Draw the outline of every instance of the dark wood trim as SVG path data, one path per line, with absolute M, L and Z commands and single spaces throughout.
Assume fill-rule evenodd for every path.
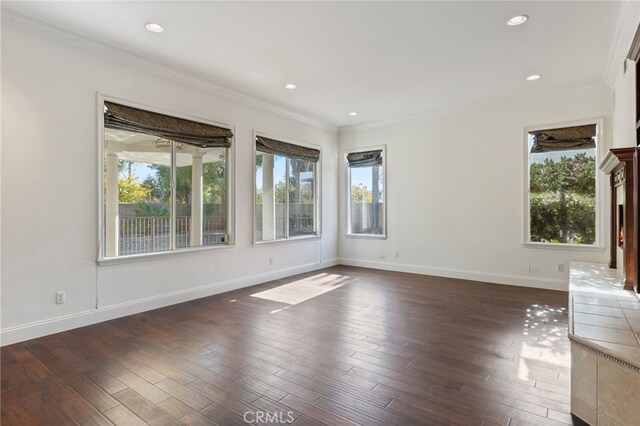
M 624 203 L 624 243 L 623 247 L 624 253 L 625 277 L 624 284 L 624 289 L 634 289 L 636 286 L 636 267 L 635 244 L 636 237 L 635 226 L 636 218 L 634 204 L 635 204 L 636 192 L 634 186 L 634 169 L 633 160 L 624 163 L 625 175 L 624 192 L 625 196 Z
M 634 154 L 634 182 L 635 188 L 633 196 L 634 222 L 634 226 L 637 233 L 640 228 L 640 136 L 640 26 L 636 33 L 630 52 L 630 58 L 636 62 L 636 79 L 635 83 L 636 113 L 636 148 Z M 635 272 L 635 291 L 640 294 L 640 237 L 636 234 L 633 250 L 633 255 L 636 267 Z
M 637 146 L 634 153 L 634 181 L 635 189 L 633 198 L 634 218 L 634 226 L 637 233 L 640 228 L 640 138 L 640 28 L 638 29 L 632 48 L 636 50 L 633 58 L 636 62 L 636 85 L 635 89 L 636 93 L 636 144 Z M 636 267 L 635 272 L 635 291 L 640 294 L 640 238 L 636 233 L 633 251 L 633 255 Z
M 610 228 L 611 232 L 610 257 L 609 267 L 613 269 L 617 269 L 617 252 L 618 248 L 617 239 L 618 227 L 617 220 L 618 216 L 617 207 L 617 193 L 614 174 L 612 173 L 610 176 L 611 200 L 611 215 Z
M 618 159 L 621 163 L 625 163 L 629 162 L 629 163 L 633 161 L 634 151 L 635 153 L 635 148 L 631 147 L 629 148 L 613 148 L 610 150 Z
M 634 228 L 636 232 L 634 241 L 632 257 L 633 257 L 635 266 L 634 277 L 634 287 L 637 293 L 640 293 L 640 238 L 637 234 L 637 230 L 640 230 L 640 152 L 640 147 L 636 147 L 634 154 L 633 167 L 633 180 L 634 184 L 633 199 L 633 214 Z
M 618 163 L 611 169 L 605 170 L 610 174 L 611 184 L 611 234 L 610 239 L 611 265 L 617 266 L 618 231 L 617 194 L 617 188 L 622 186 L 624 193 L 624 209 L 623 213 L 624 221 L 623 227 L 624 231 L 623 255 L 624 277 L 624 289 L 633 289 L 638 281 L 637 270 L 636 231 L 637 222 L 635 205 L 637 201 L 636 185 L 634 185 L 636 178 L 634 170 L 636 147 L 614 148 L 609 151 L 616 157 Z

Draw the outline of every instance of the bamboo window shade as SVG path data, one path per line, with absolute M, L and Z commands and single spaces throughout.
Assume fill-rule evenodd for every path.
M 155 136 L 172 141 L 205 148 L 218 147 L 227 148 L 231 146 L 232 131 L 225 128 L 140 109 L 111 102 L 105 101 L 104 123 L 106 128 L 146 134 Z
M 556 151 L 586 149 L 595 148 L 596 124 L 585 125 L 561 128 L 532 131 L 528 133 L 533 136 L 533 144 L 531 149 L 531 153 L 538 153 Z
M 256 136 L 256 150 L 260 152 L 276 155 L 284 156 L 289 158 L 305 160 L 313 162 L 319 161 L 320 155 L 320 150 L 301 146 L 261 136 Z
M 382 165 L 383 160 L 382 157 L 382 150 L 373 150 L 369 151 L 359 152 L 354 152 L 347 154 L 347 160 L 349 167 L 364 167 L 377 166 Z

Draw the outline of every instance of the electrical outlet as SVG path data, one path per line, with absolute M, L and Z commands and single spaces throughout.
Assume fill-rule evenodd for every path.
M 64 291 L 59 291 L 57 292 L 56 293 L 56 304 L 64 304 L 66 300 L 66 296 Z
M 395 257 L 398 258 L 399 258 L 400 254 L 400 253 L 399 251 L 395 251 Z
M 564 272 L 564 264 L 560 263 L 558 263 L 557 266 L 557 272 Z
M 271 256 L 269 259 L 269 264 L 272 265 L 273 265 L 274 260 L 273 259 Z

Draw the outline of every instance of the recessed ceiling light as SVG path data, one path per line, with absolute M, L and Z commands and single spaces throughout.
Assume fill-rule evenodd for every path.
M 511 18 L 507 21 L 507 25 L 512 26 L 516 26 L 520 25 L 524 23 L 530 18 L 526 15 L 516 15 Z
M 537 74 L 533 74 L 526 77 L 526 80 L 529 81 L 533 81 L 537 80 L 541 78 L 541 75 Z
M 150 22 L 146 23 L 145 24 L 145 28 L 149 31 L 155 33 L 161 33 L 164 31 L 164 27 L 161 25 L 156 23 Z
M 284 85 L 284 88 L 291 90 L 296 89 L 297 86 L 295 84 L 289 83 Z
M 351 116 L 357 116 L 358 114 L 358 113 L 354 111 L 355 112 L 349 112 L 348 115 Z

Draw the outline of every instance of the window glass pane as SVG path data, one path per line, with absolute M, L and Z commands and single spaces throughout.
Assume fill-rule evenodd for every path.
M 208 245 L 227 244 L 228 224 L 228 149 L 224 148 L 211 148 L 206 150 L 203 167 L 203 195 L 204 199 L 203 216 L 203 245 Z
M 289 159 L 289 236 L 311 235 L 315 233 L 314 223 L 315 217 L 315 163 L 307 160 Z
M 148 135 L 112 129 L 105 129 L 104 212 L 104 248 L 105 257 L 110 257 L 167 251 L 171 249 L 171 224 L 170 211 L 171 193 L 170 186 L 171 152 L 170 143 Z
M 275 239 L 281 239 L 286 237 L 287 215 L 286 217 L 287 207 L 287 174 L 286 169 L 287 165 L 287 161 L 286 157 L 274 155 L 273 179 L 274 183 L 274 188 L 272 193 L 275 198 Z
M 316 162 L 298 159 L 256 151 L 255 200 L 255 229 L 256 241 L 267 241 L 316 234 Z
M 563 243 L 592 245 L 596 243 L 596 188 L 595 184 L 596 162 L 596 148 L 563 150 L 534 153 L 529 154 L 529 166 L 530 238 L 531 242 Z M 530 151 L 533 144 L 533 138 L 530 133 L 529 140 Z
M 383 192 L 384 188 L 383 179 L 383 165 L 375 165 L 377 166 L 359 167 L 349 167 L 351 188 L 350 189 L 351 196 L 350 217 L 350 233 L 357 234 L 380 235 L 384 235 L 384 217 Z
M 257 152 L 256 157 L 256 210 L 255 215 L 256 241 L 269 241 L 286 237 L 287 187 L 286 171 L 287 159 L 281 156 Z
M 212 148 L 204 149 L 177 143 L 176 148 L 176 248 L 195 247 L 206 245 L 225 244 L 227 203 L 226 196 L 226 148 Z
M 264 156 L 266 155 L 256 151 L 255 168 L 255 199 L 254 224 L 256 241 L 263 241 L 263 214 L 264 206 L 263 200 L 264 196 L 263 181 L 263 168 Z

